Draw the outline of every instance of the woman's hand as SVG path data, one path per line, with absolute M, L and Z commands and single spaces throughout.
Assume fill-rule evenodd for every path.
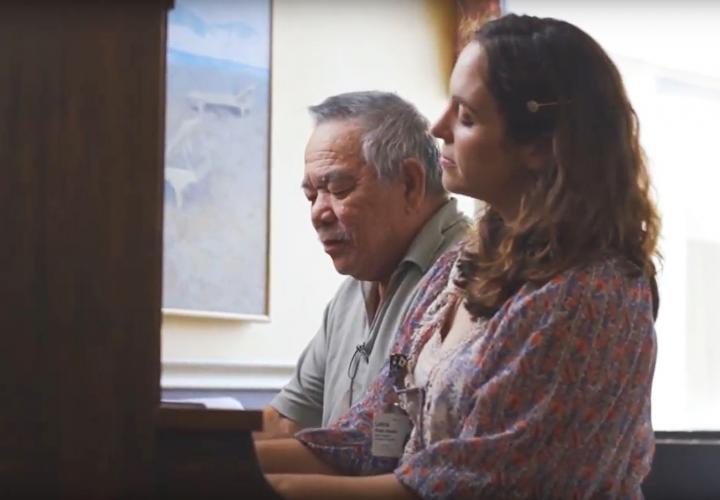
M 413 493 L 402 485 L 393 474 L 360 477 L 350 476 L 335 476 L 319 474 L 268 474 L 266 478 L 274 490 L 284 498 L 290 500 L 335 500 L 341 497 L 343 500 L 384 499 L 411 500 L 417 498 Z
M 375 499 L 379 498 L 388 499 L 408 500 L 417 498 L 413 493 L 402 485 L 393 474 L 370 476 L 340 476 L 328 465 L 322 461 L 296 439 L 278 439 L 255 442 L 258 460 L 267 480 L 273 489 L 284 498 L 289 499 L 334 500 Z
M 263 472 L 267 474 L 282 473 L 323 474 L 337 474 L 331 467 L 321 460 L 295 438 L 277 439 L 255 441 L 255 448 L 259 464 Z

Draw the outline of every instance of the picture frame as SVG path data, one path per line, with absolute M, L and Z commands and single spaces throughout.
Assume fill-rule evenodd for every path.
M 177 0 L 168 17 L 163 273 L 163 315 L 239 320 L 268 321 L 269 273 L 271 62 L 272 0 L 233 2 L 225 0 Z

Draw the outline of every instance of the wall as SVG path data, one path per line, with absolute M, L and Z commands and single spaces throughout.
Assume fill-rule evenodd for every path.
M 332 94 L 353 90 L 376 89 L 395 91 L 416 104 L 431 120 L 439 115 L 446 101 L 446 87 L 452 59 L 453 20 L 452 3 L 444 0 L 367 0 L 361 1 L 293 0 L 275 0 L 273 8 L 270 275 L 270 320 L 263 323 L 164 316 L 162 333 L 163 365 L 163 388 L 278 388 L 290 375 L 296 359 L 318 326 L 324 306 L 341 280 L 317 241 L 309 221 L 308 205 L 299 187 L 302 177 L 304 145 L 312 127 L 306 108 Z

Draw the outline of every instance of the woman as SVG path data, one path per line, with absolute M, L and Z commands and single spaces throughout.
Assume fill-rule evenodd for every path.
M 599 45 L 579 29 L 562 21 L 510 15 L 486 24 L 459 56 L 451 78 L 451 100 L 432 132 L 443 141 L 443 183 L 447 189 L 483 200 L 487 206 L 467 244 L 443 257 L 430 273 L 397 340 L 394 357 L 364 399 L 329 429 L 306 430 L 294 440 L 261 443 L 257 453 L 272 485 L 287 498 L 517 498 L 641 497 L 640 485 L 650 466 L 654 445 L 650 416 L 650 392 L 655 360 L 653 278 L 659 219 L 649 196 L 649 180 L 639 144 L 636 119 L 616 68 Z M 405 445 L 404 436 L 399 405 L 414 425 Z

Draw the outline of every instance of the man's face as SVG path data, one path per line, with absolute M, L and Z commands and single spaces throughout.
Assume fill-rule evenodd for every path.
M 407 230 L 403 227 L 406 213 L 402 181 L 379 181 L 375 169 L 363 163 L 360 146 L 363 129 L 353 120 L 339 120 L 322 123 L 313 132 L 306 147 L 304 180 L 302 186 L 307 198 L 311 203 L 311 220 L 325 251 L 332 259 L 337 272 L 368 281 L 386 281 L 405 252 Z

